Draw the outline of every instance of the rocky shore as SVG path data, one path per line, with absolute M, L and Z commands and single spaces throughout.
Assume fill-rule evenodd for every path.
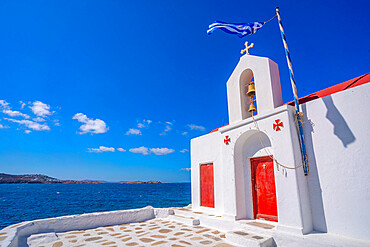
M 62 180 L 51 177 L 45 175 L 37 174 L 36 174 L 14 175 L 2 173 L 0 173 L 0 184 L 41 184 L 62 183 L 73 183 L 86 184 L 84 183 L 95 184 L 99 183 L 101 182 L 93 181 L 88 181 L 68 180 Z
M 121 182 L 121 184 L 159 184 L 162 182 L 158 181 L 135 181 L 131 182 Z

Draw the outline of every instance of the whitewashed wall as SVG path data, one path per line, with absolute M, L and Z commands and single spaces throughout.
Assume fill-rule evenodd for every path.
M 223 197 L 222 184 L 217 181 L 222 181 L 222 163 L 221 144 L 223 141 L 219 132 L 214 132 L 209 134 L 198 137 L 191 140 L 191 164 L 192 198 L 192 206 L 194 210 L 206 212 L 218 215 L 222 215 L 223 211 Z M 213 163 L 214 173 L 214 189 L 215 193 L 214 197 L 215 203 L 215 208 L 203 207 L 200 206 L 200 165 L 208 163 Z
M 235 122 L 214 132 L 191 140 L 192 181 L 192 205 L 194 210 L 216 214 L 232 220 L 243 219 L 253 219 L 252 197 L 250 183 L 251 179 L 249 159 L 253 157 L 259 157 L 268 155 L 259 139 L 260 135 L 264 139 L 267 149 L 282 163 L 289 166 L 300 164 L 300 153 L 298 140 L 293 118 L 294 108 L 290 106 L 282 106 L 267 114 L 260 114 L 255 118 L 262 132 L 260 134 L 251 118 Z M 312 232 L 312 220 L 306 176 L 304 177 L 302 168 L 295 170 L 289 170 L 284 174 L 274 166 L 275 172 L 275 181 L 277 193 L 278 221 L 279 230 L 300 234 Z M 200 207 L 200 164 L 214 163 L 215 208 Z M 277 118 L 285 124 L 281 131 L 273 131 L 273 124 Z M 228 135 L 231 140 L 230 145 L 225 145 L 223 140 Z
M 309 177 L 304 176 L 302 169 L 288 170 L 285 174 L 275 168 L 275 181 L 277 192 L 278 220 L 278 230 L 304 234 L 313 230 L 362 239 L 370 240 L 370 181 L 370 132 L 368 128 L 370 120 L 369 107 L 370 83 L 303 104 L 305 137 L 310 167 Z M 227 88 L 230 125 L 220 129 L 216 132 L 196 138 L 191 141 L 192 185 L 192 201 L 194 209 L 221 215 L 225 218 L 234 219 L 253 219 L 249 167 L 249 158 L 254 157 L 265 156 L 264 151 L 255 135 L 257 132 L 248 112 L 249 102 L 245 95 L 249 81 L 254 77 L 256 84 L 258 115 L 256 119 L 265 136 L 268 148 L 278 161 L 288 166 L 300 166 L 302 162 L 297 132 L 294 120 L 294 108 L 289 106 L 282 106 L 279 75 L 277 65 L 267 58 L 252 56 L 243 56 L 227 82 Z M 213 162 L 215 178 L 215 209 L 200 207 L 200 176 L 199 165 Z M 272 131 L 272 123 L 278 118 L 283 121 L 284 127 L 281 132 Z M 231 139 L 230 145 L 224 145 L 223 140 L 227 134 Z
M 235 219 L 253 219 L 252 196 L 250 184 L 251 179 L 250 172 L 250 158 L 256 157 L 267 156 L 267 150 L 281 163 L 290 167 L 299 166 L 301 163 L 301 158 L 297 133 L 293 117 L 294 111 L 293 107 L 287 106 L 282 106 L 267 114 L 260 114 L 254 118 L 261 132 L 257 130 L 255 124 L 251 118 L 224 127 L 219 130 L 223 139 L 226 134 L 232 139 L 230 145 L 222 145 L 223 163 L 224 168 L 222 186 L 224 190 L 224 216 Z M 281 166 L 278 170 L 274 165 L 275 181 L 277 198 L 278 220 L 278 229 L 298 234 L 304 234 L 312 231 L 313 227 L 307 182 L 307 178 L 303 174 L 303 169 L 287 170 L 283 173 Z M 284 127 L 279 131 L 273 130 L 273 123 L 279 118 L 283 123 Z M 260 138 L 265 140 L 261 146 Z
M 267 113 L 273 110 L 277 107 L 283 105 L 278 66 L 277 64 L 268 58 L 249 55 L 243 55 L 231 75 L 226 84 L 227 88 L 228 109 L 229 117 L 229 123 L 240 121 L 251 116 L 252 115 L 248 111 L 250 103 L 250 99 L 246 95 L 250 81 L 254 78 L 256 91 L 257 107 L 259 114 Z
M 370 82 L 363 85 L 303 104 L 302 108 L 305 115 L 304 129 L 310 167 L 309 182 L 309 187 L 312 210 L 314 229 L 325 232 L 364 239 L 370 239 L 370 133 L 369 129 L 370 117 Z
M 268 144 L 267 149 L 282 163 L 292 166 L 301 164 L 299 144 L 293 117 L 294 111 L 291 106 L 282 106 L 282 100 L 279 73 L 277 64 L 267 58 L 245 55 L 240 60 L 227 82 L 227 92 L 229 115 L 229 126 L 224 127 L 213 133 L 196 138 L 191 141 L 192 185 L 192 204 L 194 209 L 221 215 L 232 220 L 253 218 L 252 197 L 250 185 L 251 180 L 249 159 L 253 157 L 259 157 L 267 155 L 259 140 L 261 134 Z M 279 229 L 300 234 L 312 231 L 312 218 L 307 183 L 307 179 L 303 175 L 302 169 L 292 170 L 282 174 L 275 168 L 275 182 L 277 190 L 277 201 L 279 224 Z M 214 163 L 215 209 L 200 206 L 200 164 Z M 255 118 L 263 132 L 258 131 L 248 110 L 250 100 L 245 96 L 248 86 L 253 77 L 255 82 L 258 114 Z M 284 128 L 278 132 L 273 130 L 273 123 L 278 119 L 284 122 Z M 223 141 L 226 136 L 230 137 L 232 142 L 226 146 Z
M 0 231 L 1 237 L 5 239 L 0 240 L 0 246 L 7 247 L 28 247 L 27 238 L 32 235 L 35 234 L 55 232 L 63 232 L 77 230 L 82 230 L 106 226 L 140 222 L 152 219 L 156 217 L 166 217 L 174 212 L 172 209 L 155 209 L 150 206 L 139 209 L 112 211 L 104 212 L 88 213 L 79 215 L 74 215 L 28 221 L 6 227 Z

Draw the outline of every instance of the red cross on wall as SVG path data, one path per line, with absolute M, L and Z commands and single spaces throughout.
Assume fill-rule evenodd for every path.
M 231 142 L 231 138 L 230 140 L 229 136 L 225 136 L 224 143 L 227 145 L 229 145 L 229 142 Z
M 274 123 L 273 124 L 273 129 L 276 131 L 280 131 L 283 126 L 283 122 L 280 121 L 280 119 L 278 119 L 274 121 L 276 122 Z

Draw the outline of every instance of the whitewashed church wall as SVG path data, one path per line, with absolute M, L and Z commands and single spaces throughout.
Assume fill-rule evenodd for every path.
M 251 79 L 254 78 L 256 90 L 257 107 L 259 114 L 264 114 L 272 111 L 283 104 L 278 66 L 277 64 L 268 58 L 249 55 L 245 55 L 241 57 L 239 62 L 227 82 L 227 95 L 228 103 L 229 123 L 237 122 L 252 116 L 248 111 L 250 105 L 249 100 L 245 95 L 248 89 L 248 85 Z
M 370 115 L 370 83 L 362 85 L 303 104 L 305 137 L 310 167 L 308 179 L 313 218 L 314 229 L 325 232 L 357 238 L 370 239 L 370 133 L 369 129 Z
M 223 211 L 223 202 L 222 185 L 220 181 L 222 181 L 222 162 L 220 146 L 223 141 L 219 132 L 214 132 L 192 139 L 191 142 L 191 159 L 192 203 L 193 210 L 211 213 L 217 215 L 221 215 Z M 213 163 L 214 173 L 214 196 L 215 208 L 206 207 L 200 206 L 200 165 L 208 163 Z
M 224 216 L 236 219 L 249 219 L 253 218 L 252 211 L 252 198 L 250 184 L 250 166 L 249 159 L 253 157 L 267 156 L 263 144 L 262 146 L 257 135 L 258 132 L 251 118 L 249 118 L 219 129 L 223 139 L 227 134 L 231 139 L 230 145 L 222 145 L 223 161 L 224 171 L 223 175 L 224 195 Z M 277 193 L 278 223 L 280 230 L 287 231 L 300 234 L 307 233 L 312 231 L 312 222 L 310 205 L 306 179 L 304 178 L 302 168 L 294 170 L 287 170 L 283 174 L 281 166 L 278 170 L 276 166 L 274 168 L 276 189 Z M 293 118 L 293 108 L 289 106 L 282 106 L 267 114 L 260 114 L 255 117 L 260 129 L 264 134 L 261 136 L 266 136 L 267 140 L 266 144 L 267 148 L 279 162 L 287 166 L 293 167 L 300 164 L 300 153 L 298 140 Z M 279 131 L 273 130 L 273 123 L 279 118 L 283 123 L 284 127 Z M 303 177 L 302 181 L 298 180 Z
M 305 234 L 312 232 L 313 228 L 312 214 L 308 186 L 308 178 L 304 175 L 302 157 L 300 147 L 299 138 L 295 122 L 295 108 L 291 107 L 289 113 L 289 135 L 288 133 L 283 137 L 284 141 L 280 140 L 276 145 L 275 151 L 277 160 L 283 165 L 290 167 L 297 167 L 294 169 L 289 169 L 279 166 L 279 173 L 283 174 L 283 177 L 291 176 L 290 181 L 291 184 L 287 183 L 284 184 L 285 188 L 280 188 L 280 191 L 283 191 L 285 196 L 284 202 L 279 204 L 285 209 L 283 209 L 284 215 L 284 221 L 277 227 L 281 230 L 293 231 Z M 286 155 L 292 155 L 292 159 L 293 163 L 289 163 Z M 287 226 L 296 224 L 296 229 L 284 226 L 285 223 Z M 290 149 L 293 152 L 290 154 Z M 282 175 L 277 178 L 282 178 Z M 291 205 L 297 205 L 294 207 Z M 299 215 L 300 213 L 300 217 L 296 217 Z M 299 222 L 301 226 L 300 228 Z

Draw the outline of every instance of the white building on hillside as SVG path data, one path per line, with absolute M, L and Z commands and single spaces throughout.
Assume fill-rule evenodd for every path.
M 315 231 L 324 232 L 370 241 L 370 132 L 367 125 L 370 121 L 369 109 L 370 101 L 370 73 L 305 97 L 300 100 L 304 119 L 305 140 L 309 162 L 309 175 L 304 177 L 300 147 L 295 120 L 295 108 L 288 104 L 283 104 L 281 90 L 278 65 L 268 58 L 249 55 L 243 55 L 227 83 L 227 89 L 229 124 L 191 141 L 192 208 L 195 210 L 233 220 L 255 219 L 275 221 L 277 230 L 299 234 L 307 234 Z M 246 95 L 250 83 L 253 79 L 255 83 L 257 114 L 253 117 L 249 111 L 250 99 Z

